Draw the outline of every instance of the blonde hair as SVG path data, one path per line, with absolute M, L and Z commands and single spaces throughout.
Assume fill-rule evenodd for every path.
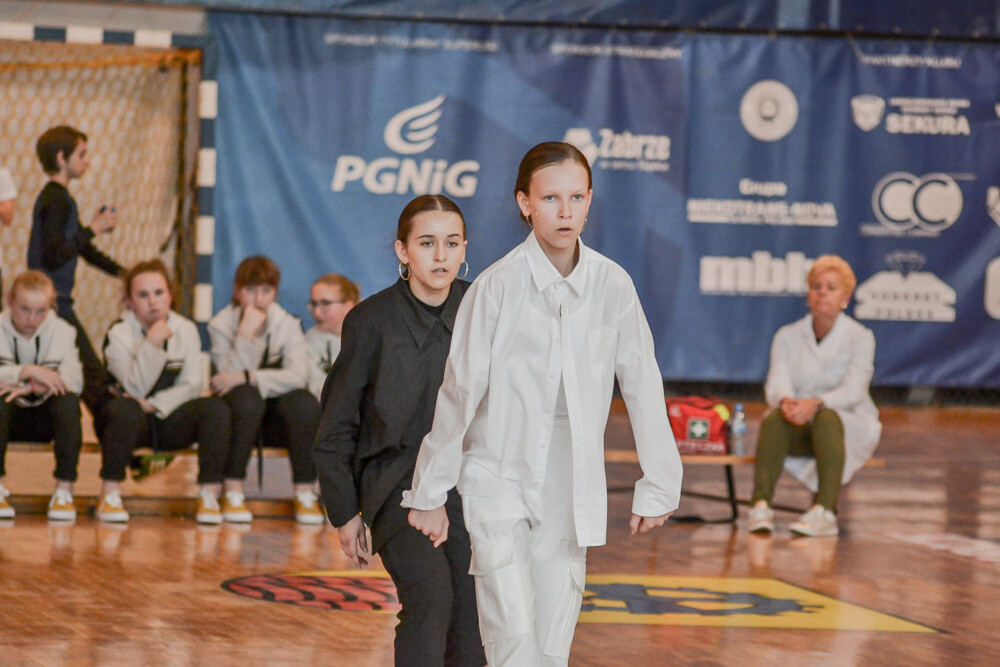
M 830 271 L 834 272 L 849 295 L 853 293 L 857 283 L 855 275 L 849 264 L 843 259 L 836 255 L 822 255 L 814 261 L 807 275 L 807 283 L 811 283 L 815 277 L 824 272 Z
M 328 273 L 318 278 L 313 284 L 313 286 L 321 284 L 339 289 L 342 299 L 356 304 L 360 302 L 360 289 L 358 285 L 342 275 L 334 273 Z
M 12 283 L 7 296 L 8 304 L 12 303 L 16 297 L 18 290 L 31 291 L 46 291 L 50 294 L 51 302 L 54 302 L 56 295 L 56 290 L 53 282 L 44 272 L 37 270 L 27 270 L 16 276 Z

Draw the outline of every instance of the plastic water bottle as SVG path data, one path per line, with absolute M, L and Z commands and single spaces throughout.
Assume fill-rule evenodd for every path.
M 747 426 L 743 403 L 736 403 L 731 417 L 729 429 L 729 454 L 736 456 L 746 456 L 746 440 Z

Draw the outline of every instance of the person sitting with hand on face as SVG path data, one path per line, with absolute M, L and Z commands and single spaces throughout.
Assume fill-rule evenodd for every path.
M 243 484 L 250 455 L 260 436 L 268 446 L 285 447 L 289 453 L 295 494 L 293 500 L 296 520 L 301 524 L 318 525 L 326 520 L 319 502 L 316 468 L 311 451 L 320 415 L 319 401 L 306 389 L 309 376 L 307 347 L 300 320 L 289 313 L 276 302 L 281 271 L 269 257 L 253 256 L 243 260 L 235 270 L 233 302 L 214 316 L 208 325 L 213 365 L 216 371 L 210 381 L 212 391 L 229 405 L 232 417 L 231 446 L 226 463 L 221 507 L 224 521 L 242 523 L 252 521 L 252 515 L 244 503 Z
M 848 263 L 834 254 L 817 257 L 807 276 L 807 303 L 810 313 L 796 322 L 781 327 L 774 336 L 765 391 L 767 403 L 772 409 L 762 423 L 756 454 L 754 488 L 748 528 L 753 533 L 771 533 L 775 528 L 770 503 L 783 466 L 816 494 L 813 506 L 789 526 L 791 531 L 802 536 L 833 536 L 839 533 L 835 509 L 840 488 L 872 455 L 882 432 L 877 409 L 868 392 L 874 369 L 875 339 L 871 331 L 844 313 L 857 281 Z

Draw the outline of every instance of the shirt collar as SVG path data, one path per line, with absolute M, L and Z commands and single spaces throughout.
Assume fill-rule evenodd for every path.
M 565 280 L 578 297 L 583 294 L 587 276 L 587 260 L 588 250 L 581 239 L 577 239 L 579 254 L 579 260 L 570 275 L 564 278 L 550 261 L 541 247 L 533 231 L 528 236 L 525 242 L 526 256 L 536 289 L 541 292 L 561 280 Z
M 402 317 L 412 335 L 417 346 L 422 347 L 439 319 L 450 333 L 453 329 L 457 313 L 461 300 L 461 289 L 457 286 L 457 281 L 453 282 L 442 311 L 439 317 L 432 315 L 412 293 L 405 281 L 398 279 L 394 286 L 400 302 Z

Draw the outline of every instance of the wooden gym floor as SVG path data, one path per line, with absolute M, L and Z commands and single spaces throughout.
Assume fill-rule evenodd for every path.
M 627 536 L 630 493 L 610 495 L 608 546 L 589 550 L 587 609 L 577 630 L 571 665 L 865 665 L 1000 664 L 1000 412 L 994 409 L 884 407 L 884 434 L 878 453 L 887 465 L 862 470 L 840 498 L 840 538 L 790 538 L 786 528 L 794 513 L 781 513 L 774 537 L 749 536 L 744 529 L 745 507 L 738 523 L 675 523 L 644 538 Z M 268 601 L 231 592 L 273 590 L 278 598 L 306 600 L 311 596 L 282 589 L 280 582 L 317 579 L 272 576 L 349 570 L 331 527 L 301 528 L 286 516 L 255 519 L 251 526 L 198 527 L 191 517 L 136 515 L 126 527 L 102 525 L 84 513 L 70 526 L 48 522 L 31 496 L 50 493 L 51 454 L 10 452 L 6 482 L 22 510 L 15 520 L 0 523 L 0 665 L 390 665 L 395 617 L 387 612 L 337 610 Z M 164 497 L 193 495 L 195 457 L 181 457 L 161 474 L 128 486 L 126 504 L 138 512 L 168 514 L 191 507 Z M 254 492 L 260 498 L 285 498 L 291 493 L 286 460 L 266 459 L 263 492 Z M 722 468 L 693 466 L 686 469 L 685 491 L 724 494 Z M 608 433 L 608 448 L 626 448 L 632 445 L 625 409 L 616 401 Z M 80 507 L 97 491 L 98 455 L 84 455 L 77 492 Z M 727 504 L 685 496 L 678 514 L 725 518 Z M 808 505 L 808 493 L 783 477 L 775 502 L 796 507 Z M 637 465 L 609 463 L 609 485 L 624 486 L 638 477 Z M 750 469 L 736 470 L 737 493 L 744 499 L 750 494 Z M 257 514 L 287 514 L 287 504 L 259 500 Z M 750 405 L 751 442 L 764 407 Z

